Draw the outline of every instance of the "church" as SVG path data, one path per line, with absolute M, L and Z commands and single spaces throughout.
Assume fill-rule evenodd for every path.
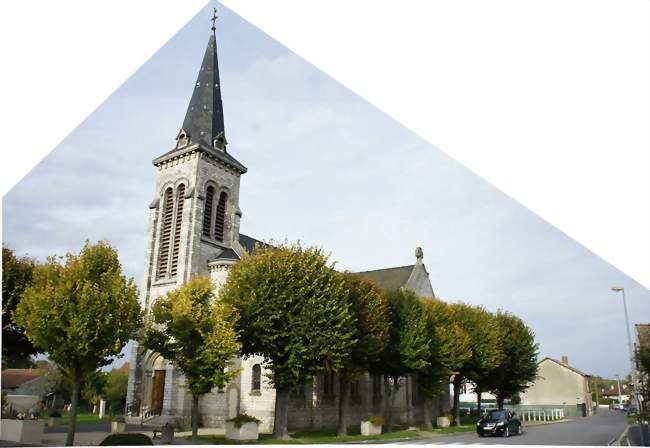
M 225 283 L 230 268 L 241 256 L 254 250 L 261 241 L 240 232 L 241 211 L 239 207 L 240 179 L 248 170 L 229 150 L 225 130 L 215 31 L 213 26 L 188 108 L 173 149 L 154 159 L 153 164 L 158 171 L 155 196 L 149 206 L 148 235 L 141 306 L 147 313 L 155 300 L 186 282 L 194 275 L 209 275 L 218 288 Z M 191 395 L 184 387 L 184 376 L 158 354 L 143 349 L 135 345 L 131 355 L 127 395 L 126 418 L 129 423 L 160 425 L 166 423 L 189 422 L 191 410 Z M 268 383 L 261 357 L 240 358 L 234 363 L 241 373 L 224 388 L 214 390 L 200 398 L 200 424 L 205 427 L 224 427 L 226 420 L 242 412 L 261 419 L 260 431 L 272 431 L 275 397 L 275 391 Z M 292 394 L 288 420 L 290 429 L 335 427 L 338 419 L 338 380 L 335 374 L 325 374 L 313 379 L 313 383 Z M 383 290 L 407 288 L 424 297 L 435 297 L 423 260 L 422 249 L 416 248 L 414 265 L 360 272 Z M 363 418 L 384 413 L 384 376 L 366 374 L 351 389 L 350 424 L 357 424 Z M 421 405 L 413 378 L 403 378 L 395 403 L 396 422 L 414 423 Z

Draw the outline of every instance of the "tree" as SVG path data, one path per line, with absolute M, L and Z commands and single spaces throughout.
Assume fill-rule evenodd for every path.
M 468 361 L 471 356 L 471 351 L 469 335 L 453 320 L 450 305 L 438 299 L 422 299 L 427 321 L 427 330 L 430 346 L 428 364 L 418 372 L 418 380 L 419 390 L 423 400 L 423 416 L 425 429 L 433 428 L 431 412 L 433 405 L 433 399 L 441 394 L 447 385 L 451 375 Z
M 233 305 L 241 313 L 237 328 L 242 338 L 242 352 L 247 355 L 259 354 L 269 366 L 269 378 L 276 391 L 273 438 L 288 439 L 287 422 L 288 402 L 290 392 L 311 381 L 315 375 L 325 372 L 335 372 L 344 368 L 355 340 L 354 320 L 349 310 L 348 295 L 342 278 L 334 270 L 321 250 L 313 247 L 304 248 L 299 244 L 285 245 L 277 247 L 259 246 L 232 267 L 227 280 L 220 294 L 224 301 Z
M 497 323 L 501 329 L 500 347 L 504 355 L 499 365 L 488 374 L 484 381 L 485 387 L 497 397 L 498 408 L 502 409 L 505 400 L 516 397 L 527 389 L 536 378 L 538 366 L 537 359 L 539 346 L 535 341 L 534 333 L 521 319 L 508 312 L 498 311 L 495 316 Z
M 350 394 L 350 384 L 358 379 L 369 367 L 382 351 L 388 340 L 389 324 L 388 304 L 386 300 L 378 291 L 373 283 L 357 274 L 346 272 L 341 274 L 344 284 L 349 296 L 350 311 L 355 322 L 353 328 L 355 341 L 350 350 L 350 356 L 339 373 L 340 396 L 339 405 L 338 435 L 347 435 L 348 417 Z
M 503 353 L 500 346 L 501 331 L 496 321 L 484 308 L 460 303 L 450 304 L 453 321 L 468 335 L 471 355 L 457 370 L 453 382 L 454 395 L 453 412 L 453 425 L 460 426 L 460 418 L 459 397 L 462 384 L 467 381 L 481 381 L 483 373 L 491 370 L 497 367 L 503 358 Z
M 392 431 L 393 423 L 393 411 L 396 394 L 401 386 L 401 379 L 408 374 L 424 369 L 429 365 L 430 351 L 430 336 L 426 331 L 428 322 L 420 298 L 411 291 L 404 289 L 386 291 L 385 295 L 389 305 L 390 324 L 389 339 L 377 362 L 372 365 L 371 370 L 385 374 L 385 415 L 387 423 L 387 431 Z
M 98 406 L 101 400 L 104 396 L 104 390 L 106 386 L 106 372 L 100 371 L 95 371 L 86 376 L 81 387 L 81 398 L 87 402 L 91 411 L 92 411 L 94 406 Z
M 126 403 L 126 399 L 128 380 L 128 374 L 125 373 L 117 369 L 112 369 L 106 376 L 106 384 L 103 392 L 109 408 L 113 413 L 118 410 L 123 409 Z
M 235 326 L 237 314 L 231 306 L 215 297 L 214 292 L 215 286 L 209 278 L 204 276 L 196 276 L 178 289 L 171 291 L 164 297 L 157 300 L 152 307 L 151 319 L 147 322 L 143 340 L 143 346 L 160 354 L 185 375 L 187 387 L 193 397 L 192 416 L 192 439 L 196 440 L 198 436 L 199 406 L 199 397 L 217 387 L 224 387 L 238 372 L 228 368 L 240 348 Z
M 24 334 L 24 329 L 14 323 L 13 316 L 17 306 L 25 290 L 31 282 L 36 264 L 35 260 L 27 257 L 16 257 L 13 251 L 3 245 L 2 250 L 2 369 L 31 367 L 31 356 L 37 354 L 37 350 Z
M 42 265 L 35 269 L 32 283 L 25 291 L 15 313 L 15 321 L 25 329 L 26 336 L 34 346 L 47 353 L 50 360 L 56 363 L 73 382 L 70 416 L 66 445 L 72 445 L 74 441 L 78 401 L 81 387 L 86 377 L 102 367 L 111 363 L 120 353 L 125 344 L 134 337 L 141 324 L 140 306 L 137 299 L 138 293 L 134 281 L 123 276 L 117 253 L 107 242 L 101 241 L 96 244 L 86 242 L 79 254 L 68 253 L 63 261 L 52 256 Z

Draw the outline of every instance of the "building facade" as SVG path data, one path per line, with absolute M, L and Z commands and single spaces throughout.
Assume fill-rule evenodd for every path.
M 593 411 L 590 383 L 590 376 L 569 365 L 567 357 L 563 357 L 561 361 L 546 357 L 538 363 L 538 377 L 535 381 L 521 396 L 521 405 L 528 405 L 576 406 L 578 415 L 589 416 Z
M 241 177 L 248 169 L 227 150 L 216 41 L 213 27 L 183 124 L 177 136 L 174 148 L 152 161 L 158 171 L 155 194 L 150 206 L 144 285 L 141 301 L 143 309 L 148 312 L 156 299 L 187 282 L 192 275 L 210 275 L 218 289 L 224 284 L 231 266 L 262 242 L 240 233 L 239 189 Z M 132 422 L 150 422 L 157 425 L 163 422 L 189 419 L 191 410 L 191 396 L 184 387 L 184 377 L 168 362 L 159 355 L 135 346 L 131 356 L 127 397 L 127 418 Z M 261 430 L 271 430 L 275 403 L 275 391 L 268 383 L 261 357 L 253 357 L 235 361 L 240 374 L 222 390 L 214 390 L 200 398 L 201 424 L 208 427 L 222 427 L 226 419 L 243 412 L 262 420 Z M 337 420 L 338 380 L 334 374 L 322 375 L 292 395 L 289 423 L 292 428 L 335 426 Z M 360 273 L 385 289 L 408 288 L 425 297 L 435 297 L 423 260 L 422 250 L 418 248 L 414 265 Z M 351 423 L 366 416 L 380 413 L 384 403 L 384 377 L 365 374 L 352 388 Z M 396 401 L 399 418 L 416 419 L 419 402 L 413 378 L 405 378 Z

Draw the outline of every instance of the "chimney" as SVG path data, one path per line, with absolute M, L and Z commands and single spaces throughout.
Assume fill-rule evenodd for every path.
M 565 356 L 562 356 L 561 360 L 562 364 L 569 366 L 568 365 L 568 356 L 564 355 Z

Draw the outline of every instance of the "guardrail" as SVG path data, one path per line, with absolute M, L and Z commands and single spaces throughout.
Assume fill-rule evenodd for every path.
M 522 422 L 529 421 L 554 421 L 564 419 L 565 417 L 564 409 L 559 408 L 557 409 L 530 409 L 522 410 L 518 413 L 522 421 Z

